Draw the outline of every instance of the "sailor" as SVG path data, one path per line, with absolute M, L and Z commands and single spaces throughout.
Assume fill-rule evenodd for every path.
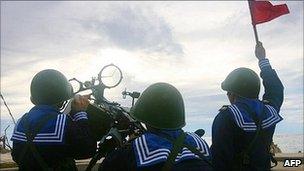
M 89 103 L 87 96 L 78 96 L 73 99 L 71 106 L 72 109 L 69 115 L 64 114 L 59 111 L 67 100 L 71 99 L 73 94 L 71 85 L 63 74 L 58 71 L 51 69 L 47 69 L 37 73 L 32 80 L 30 89 L 32 102 L 35 106 L 27 113 L 22 116 L 18 121 L 16 125 L 11 139 L 13 142 L 12 156 L 14 161 L 18 164 L 19 170 L 77 170 L 74 159 L 82 159 L 91 157 L 96 152 L 96 142 L 92 137 L 91 133 L 88 127 L 87 115 L 85 111 Z
M 153 171 L 158 170 L 189 170 L 193 171 L 198 170 L 211 170 L 210 161 L 210 152 L 207 143 L 196 134 L 194 133 L 185 132 L 181 129 L 185 126 L 185 112 L 183 99 L 179 91 L 171 85 L 166 83 L 155 83 L 147 88 L 142 94 L 136 103 L 134 107 L 131 108 L 131 116 L 137 120 L 145 124 L 147 131 L 143 134 L 132 141 L 130 146 L 118 149 L 108 155 L 104 160 L 101 166 L 101 170 L 107 171 L 108 170 L 127 170 L 131 171 L 136 170 L 149 170 Z
M 258 42 L 255 49 L 255 54 L 259 62 L 259 66 L 261 70 L 260 74 L 263 81 L 265 92 L 261 102 L 258 98 L 260 90 L 260 81 L 258 76 L 253 70 L 246 68 L 239 68 L 232 71 L 226 78 L 221 85 L 222 89 L 227 91 L 227 95 L 231 105 L 222 107 L 213 122 L 212 131 L 212 145 L 211 149 L 215 170 L 270 170 L 270 165 L 271 155 L 269 151 L 276 125 L 282 118 L 279 114 L 283 99 L 283 86 L 275 71 L 271 66 L 268 59 L 266 57 L 265 50 L 261 42 Z

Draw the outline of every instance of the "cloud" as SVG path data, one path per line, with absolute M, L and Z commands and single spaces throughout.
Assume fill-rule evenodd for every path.
M 101 49 L 116 47 L 130 51 L 139 51 L 156 56 L 158 54 L 177 56 L 183 55 L 183 47 L 175 40 L 173 31 L 166 21 L 154 11 L 145 6 L 146 11 L 138 5 L 133 3 L 115 4 L 117 3 L 101 3 L 91 2 L 87 3 L 77 2 L 73 3 L 67 2 L 32 2 L 26 3 L 22 2 L 18 3 L 14 2 L 1 2 L 1 44 L 2 76 L 12 73 L 15 67 L 22 64 L 25 70 L 29 70 L 33 65 L 44 62 L 42 61 L 59 60 L 73 61 L 75 57 L 81 54 L 88 56 L 94 56 Z
M 158 2 L 73 2 L 69 1 L 55 2 L 6 2 L 1 2 L 1 91 L 4 95 L 14 114 L 18 116 L 27 111 L 32 105 L 28 99 L 30 82 L 35 73 L 43 69 L 52 68 L 60 70 L 69 78 L 75 77 L 83 81 L 87 80 L 96 75 L 103 66 L 110 63 L 118 65 L 123 71 L 124 79 L 118 87 L 106 91 L 106 97 L 111 101 L 117 101 L 129 107 L 132 99 L 122 99 L 121 92 L 126 88 L 130 91 L 142 91 L 151 84 L 157 82 L 168 82 L 177 87 L 183 95 L 187 114 L 187 124 L 186 129 L 191 130 L 203 127 L 210 134 L 212 121 L 221 106 L 228 103 L 225 93 L 220 89 L 220 84 L 231 70 L 241 66 L 249 67 L 258 72 L 257 60 L 254 55 L 254 37 L 247 2 Z M 285 119 L 281 124 L 280 131 L 292 124 L 301 125 L 304 120 L 300 118 L 303 111 L 303 49 L 303 2 L 296 2 L 286 1 L 291 13 L 267 23 L 258 26 L 259 35 L 265 46 L 268 58 L 282 80 L 285 87 L 285 100 L 281 112 Z M 1 106 L 1 117 L 7 117 L 7 110 Z
M 137 6 L 124 4 L 125 5 L 115 5 L 112 10 L 116 11 L 111 13 L 104 19 L 100 20 L 96 20 L 96 17 L 92 20 L 81 21 L 82 26 L 91 31 L 99 34 L 100 36 L 105 38 L 117 46 L 129 50 L 144 51 L 148 53 L 154 52 L 160 53 L 164 53 L 168 55 L 182 55 L 183 51 L 182 47 L 179 43 L 174 40 L 172 28 L 166 22 L 163 18 L 159 16 L 152 10 L 147 8 L 143 9 Z

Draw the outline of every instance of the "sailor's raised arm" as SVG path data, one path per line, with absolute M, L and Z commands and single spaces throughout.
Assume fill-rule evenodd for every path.
M 66 150 L 70 157 L 77 159 L 83 159 L 92 157 L 95 154 L 97 145 L 95 144 L 97 143 L 94 139 L 91 131 L 88 124 L 88 120 L 87 113 L 85 112 L 89 104 L 88 97 L 89 99 L 89 95 L 80 96 L 82 95 L 76 95 L 72 101 L 72 105 L 71 107 L 72 109 L 70 113 L 70 117 L 68 119 L 68 126 L 66 134 L 67 134 L 67 139 L 66 141 L 69 146 L 67 146 Z
M 282 83 L 275 71 L 271 66 L 268 59 L 267 60 L 265 50 L 261 42 L 259 42 L 256 46 L 255 50 L 255 54 L 259 61 L 259 66 L 261 70 L 261 71 L 260 75 L 263 81 L 263 85 L 265 89 L 265 92 L 263 96 L 263 101 L 266 101 L 275 108 L 278 112 L 283 102 L 284 95 L 283 92 L 284 88 Z

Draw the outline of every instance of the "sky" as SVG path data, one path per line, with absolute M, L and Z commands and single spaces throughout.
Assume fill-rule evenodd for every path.
M 186 110 L 186 125 L 185 130 L 192 131 L 201 128 L 205 129 L 207 136 L 211 134 L 212 122 L 222 105 L 229 104 L 226 94 L 219 86 L 231 70 L 240 67 L 248 67 L 260 73 L 254 53 L 255 43 L 247 0 L 243 1 L 165 2 L 150 2 L 144 1 L 128 2 L 93 2 L 69 1 L 15 2 L 1 1 L 1 93 L 5 98 L 15 118 L 19 118 L 32 107 L 29 88 L 31 80 L 36 73 L 44 69 L 56 69 L 65 74 L 67 78 L 77 78 L 83 81 L 89 80 L 98 73 L 103 66 L 112 63 L 120 67 L 123 73 L 123 79 L 120 85 L 112 89 L 106 90 L 106 97 L 111 101 L 116 101 L 125 106 L 131 106 L 131 98 L 123 99 L 121 93 L 124 89 L 141 92 L 148 86 L 157 82 L 167 82 L 178 88 L 183 96 Z M 303 134 L 303 2 L 297 1 L 277 1 L 271 3 L 276 4 L 287 3 L 290 13 L 274 20 L 257 26 L 259 37 L 265 48 L 267 57 L 283 82 L 285 89 L 285 99 L 280 113 L 285 119 L 277 125 L 276 134 Z M 9 119 L 8 113 L 1 100 L 1 120 Z M 261 99 L 264 90 L 260 94 Z

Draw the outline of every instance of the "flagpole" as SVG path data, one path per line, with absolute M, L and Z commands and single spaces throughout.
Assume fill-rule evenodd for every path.
M 259 41 L 258 36 L 256 25 L 253 23 L 253 17 L 251 3 L 250 1 L 252 0 L 248 0 L 248 2 L 251 18 L 252 24 L 254 32 L 256 43 L 257 45 Z

